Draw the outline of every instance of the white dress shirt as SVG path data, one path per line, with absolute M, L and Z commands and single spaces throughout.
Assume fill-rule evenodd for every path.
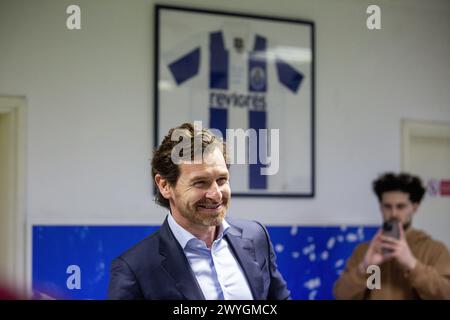
M 182 247 L 195 276 L 204 296 L 208 300 L 252 300 L 253 298 L 249 285 L 242 269 L 234 255 L 228 243 L 224 237 L 230 226 L 224 219 L 219 228 L 219 232 L 217 237 L 212 244 L 211 248 L 207 248 L 205 242 L 197 238 L 178 224 L 170 213 L 168 216 L 168 223 L 171 230 L 175 237 Z

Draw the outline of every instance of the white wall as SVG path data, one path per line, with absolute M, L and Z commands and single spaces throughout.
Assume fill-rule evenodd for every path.
M 1 0 L 0 5 L 0 95 L 25 95 L 28 102 L 27 216 L 30 223 L 161 223 L 165 211 L 156 207 L 152 200 L 149 163 L 153 141 L 153 1 L 136 0 L 26 1 Z M 250 1 L 191 0 L 187 1 L 157 1 L 179 5 L 312 20 L 316 22 L 316 102 L 317 194 L 314 199 L 233 199 L 230 213 L 236 216 L 257 219 L 267 224 L 372 224 L 380 221 L 376 200 L 371 191 L 371 181 L 384 170 L 400 170 L 400 119 L 405 118 L 450 121 L 450 2 L 443 0 L 424 1 L 418 0 L 376 1 L 345 0 L 335 1 L 256 0 Z M 81 5 L 82 31 L 68 31 L 65 27 L 66 7 L 73 3 Z M 366 9 L 369 4 L 380 4 L 382 15 L 382 30 L 370 31 L 365 28 Z

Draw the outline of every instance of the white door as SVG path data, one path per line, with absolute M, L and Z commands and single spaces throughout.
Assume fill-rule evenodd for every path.
M 24 203 L 25 199 L 24 192 L 24 156 L 25 152 L 24 133 L 24 115 L 25 101 L 23 98 L 5 97 L 0 97 L 0 282 L 16 288 L 19 292 L 25 289 L 26 284 L 25 263 L 25 232 Z
M 419 229 L 426 231 L 432 237 L 445 243 L 450 250 L 450 123 L 426 122 L 411 121 L 405 120 L 403 123 L 403 170 L 409 172 L 419 175 L 423 180 L 427 187 L 427 192 L 420 208 L 413 221 L 413 226 Z
M 11 243 L 12 235 L 13 203 L 12 198 L 13 194 L 10 185 L 13 179 L 11 169 L 13 165 L 11 151 L 13 147 L 12 144 L 13 139 L 12 134 L 12 116 L 8 113 L 0 113 L 0 280 L 5 281 L 11 278 L 13 268 L 12 245 Z

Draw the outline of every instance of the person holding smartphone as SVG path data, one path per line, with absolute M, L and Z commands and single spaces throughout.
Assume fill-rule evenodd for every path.
M 373 189 L 379 201 L 384 224 L 370 242 L 363 243 L 356 247 L 352 255 L 347 262 L 346 267 L 336 282 L 333 291 L 336 299 L 450 299 L 450 253 L 444 244 L 433 239 L 424 232 L 411 227 L 412 219 L 418 209 L 425 192 L 422 182 L 419 177 L 404 173 L 398 174 L 386 173 L 373 182 Z M 373 265 L 380 266 L 380 284 L 379 288 L 368 289 L 367 279 L 372 274 L 366 270 Z

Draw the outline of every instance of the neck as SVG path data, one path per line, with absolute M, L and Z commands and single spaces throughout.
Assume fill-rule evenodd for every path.
M 187 230 L 190 232 L 196 237 L 200 240 L 204 241 L 207 247 L 211 249 L 213 241 L 216 239 L 219 227 L 215 226 L 212 226 L 208 227 L 204 227 L 208 229 L 204 230 L 196 230 L 198 231 L 192 230 Z
M 195 224 L 189 221 L 185 218 L 179 214 L 171 214 L 174 219 L 180 226 L 200 240 L 204 241 L 207 247 L 211 248 L 212 244 L 216 238 L 219 230 L 219 226 L 206 226 Z

